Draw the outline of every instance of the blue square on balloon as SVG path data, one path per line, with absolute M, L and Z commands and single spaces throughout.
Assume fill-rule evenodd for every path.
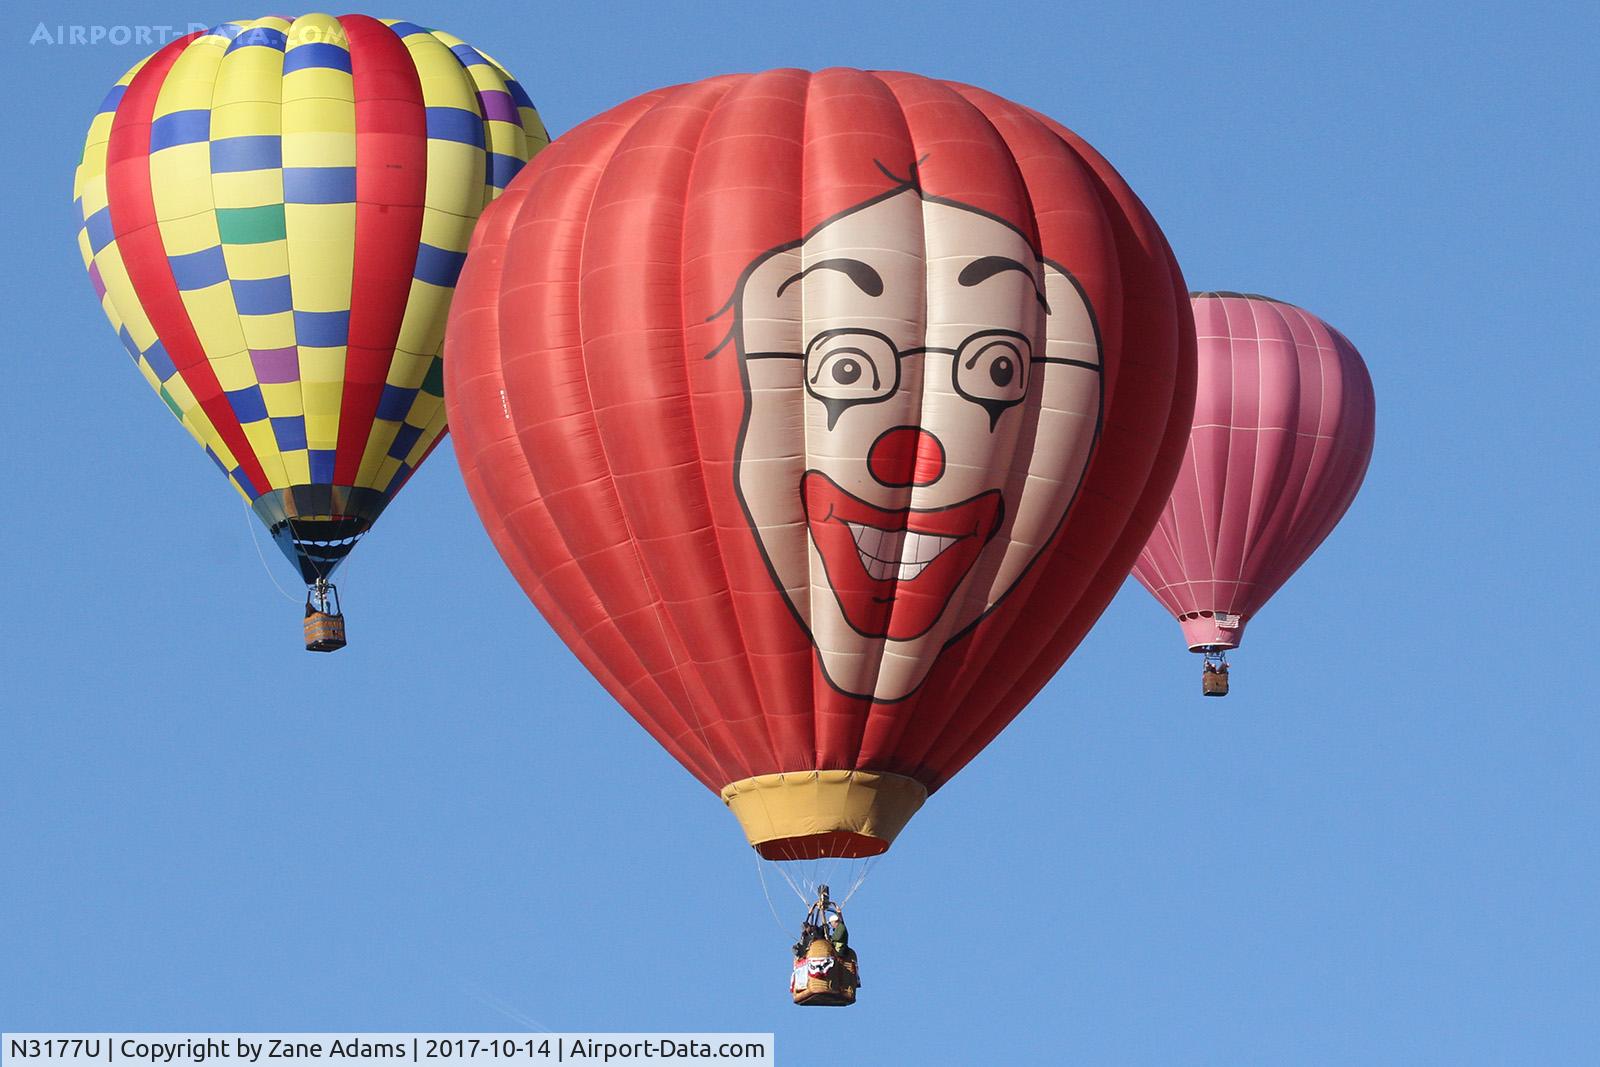
M 210 142 L 210 168 L 213 174 L 239 172 L 276 168 L 282 166 L 281 137 L 276 134 L 239 136 L 217 139 Z
M 245 47 L 258 46 L 269 48 L 281 52 L 287 48 L 287 34 L 271 26 L 257 26 L 246 30 L 233 38 L 227 49 L 228 54 Z
M 411 408 L 418 390 L 389 384 L 385 384 L 376 413 L 376 418 L 397 421 L 402 421 Z
M 470 111 L 460 108 L 443 106 L 425 108 L 427 136 L 431 139 L 451 141 L 468 144 L 482 149 L 485 145 L 485 136 L 482 118 L 476 109 Z
M 277 445 L 282 452 L 307 448 L 307 437 L 304 416 L 274 417 L 270 420 Z
M 452 288 L 457 281 L 466 257 L 466 252 L 457 252 L 437 247 L 423 242 L 419 247 L 414 269 L 414 277 L 427 283 L 446 288 Z
M 320 68 L 338 70 L 348 73 L 352 71 L 350 51 L 333 42 L 304 41 L 287 50 L 282 70 L 285 75 L 301 70 Z
M 159 381 L 165 382 L 177 373 L 177 369 L 162 342 L 158 339 L 147 349 L 142 354 Z
M 522 160 L 514 156 L 498 153 L 489 153 L 487 159 L 489 184 L 496 188 L 504 188 L 516 175 L 525 164 Z
M 285 204 L 338 204 L 354 202 L 356 198 L 357 179 L 355 167 L 283 167 L 282 174 Z
M 208 108 L 175 111 L 155 118 L 151 124 L 149 138 L 149 152 L 153 154 L 165 148 L 206 141 L 209 136 L 211 112 Z
M 398 430 L 387 455 L 394 458 L 405 458 L 422 433 L 422 427 L 415 426 L 410 424 L 403 424 Z
M 391 496 L 399 490 L 410 475 L 412 468 L 407 464 L 402 462 L 392 477 L 390 482 L 383 492 Z
M 168 257 L 168 264 L 177 287 L 182 291 L 190 291 L 208 288 L 227 279 L 227 269 L 223 251 L 220 246 L 212 246 L 192 253 Z
M 334 476 L 336 451 L 328 448 L 328 450 L 309 450 L 308 457 L 311 482 L 321 484 L 332 484 Z
M 251 386 L 244 389 L 226 392 L 227 397 L 240 424 L 255 422 L 267 418 L 267 409 L 259 386 Z
M 315 312 L 297 310 L 293 311 L 296 342 L 303 347 L 337 347 L 348 343 L 350 311 L 346 310 L 326 312 Z
M 118 333 L 119 339 L 136 362 L 142 353 L 138 346 L 125 326 L 119 328 Z
M 90 240 L 91 252 L 97 253 L 111 243 L 115 238 L 109 206 L 92 213 L 84 222 Z
M 230 282 L 237 311 L 243 315 L 270 315 L 292 310 L 292 291 L 290 279 L 287 275 L 260 279 L 235 279 Z
M 126 91 L 126 85 L 119 85 L 112 88 L 103 99 L 98 113 L 114 113 Z

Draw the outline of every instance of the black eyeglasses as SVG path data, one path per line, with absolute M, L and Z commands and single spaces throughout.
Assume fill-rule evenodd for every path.
M 858 404 L 885 402 L 899 390 L 902 358 L 932 353 L 952 355 L 952 386 L 957 394 L 987 410 L 992 430 L 1003 412 L 1025 399 L 1030 378 L 1030 365 L 1036 362 L 1030 339 L 1020 332 L 1002 329 L 984 330 L 967 337 L 957 348 L 926 346 L 901 350 L 887 335 L 860 327 L 823 330 L 811 340 L 804 353 L 746 353 L 746 359 L 771 358 L 804 359 L 805 389 L 825 406 L 830 430 L 843 411 Z

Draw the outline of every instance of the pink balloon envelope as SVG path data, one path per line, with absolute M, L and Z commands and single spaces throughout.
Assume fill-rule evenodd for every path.
M 1340 332 L 1301 308 L 1263 296 L 1228 292 L 1191 294 L 1198 341 L 1198 391 L 1193 427 L 1181 471 L 1161 519 L 1132 573 L 1179 622 L 1191 652 L 1218 652 L 1239 646 L 1245 625 L 1324 540 L 1348 509 L 1367 471 L 1374 437 L 1375 405 L 1371 379 L 1357 350 Z

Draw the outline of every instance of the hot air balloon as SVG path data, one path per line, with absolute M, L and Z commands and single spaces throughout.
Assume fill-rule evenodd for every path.
M 1132 573 L 1178 621 L 1190 650 L 1205 655 L 1202 692 L 1215 697 L 1228 691 L 1226 651 L 1238 647 L 1246 624 L 1325 539 L 1349 508 L 1368 468 L 1374 437 L 1375 404 L 1370 376 L 1357 350 L 1341 333 L 1309 312 L 1269 297 L 1231 292 L 1193 293 L 1199 372 L 1193 430 L 1172 495 Z
M 1191 317 L 1180 273 L 1155 222 L 1113 169 L 1077 136 L 1042 115 L 977 88 L 908 74 L 836 69 L 725 76 L 645 94 L 579 126 L 538 158 L 486 214 L 468 256 L 446 341 L 446 397 L 466 484 L 496 546 L 534 604 L 588 668 L 653 737 L 730 807 L 759 855 L 774 860 L 869 856 L 884 852 L 919 806 L 998 734 L 1053 674 L 1111 598 L 1164 503 L 1189 425 L 1193 383 Z M 1019 789 L 1007 803 L 1024 810 L 1032 797 Z
M 344 623 L 330 577 L 446 430 L 439 354 L 449 302 L 476 217 L 548 138 L 526 93 L 499 64 L 453 36 L 400 21 L 320 15 L 227 22 L 176 40 L 133 67 L 108 94 L 93 121 L 75 180 L 80 249 L 102 308 L 145 379 L 251 506 L 308 587 L 305 633 L 308 649 L 330 651 L 344 645 Z

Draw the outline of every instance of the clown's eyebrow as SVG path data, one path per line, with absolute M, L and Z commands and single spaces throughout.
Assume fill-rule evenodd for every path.
M 1027 276 L 1031 283 L 1034 279 L 1033 271 L 1020 262 L 1005 256 L 984 256 L 973 261 L 963 268 L 958 277 L 958 284 L 964 287 L 973 287 L 999 274 L 1011 271 L 1018 271 Z M 1044 294 L 1035 287 L 1036 296 L 1041 306 L 1049 314 L 1049 309 Z
M 786 289 L 795 282 L 800 280 L 813 271 L 822 269 L 839 271 L 847 276 L 865 294 L 872 297 L 880 296 L 884 289 L 883 281 L 879 273 L 867 263 L 855 259 L 845 258 L 835 258 L 820 261 L 788 278 L 778 288 L 775 295 L 781 297 Z

